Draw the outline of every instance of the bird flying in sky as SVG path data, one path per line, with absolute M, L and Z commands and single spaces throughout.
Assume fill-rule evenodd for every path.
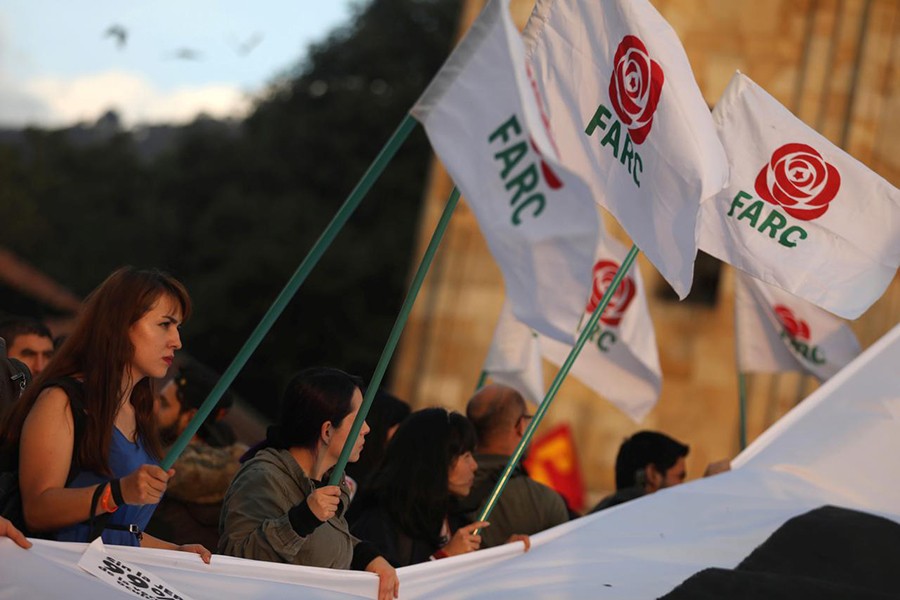
M 120 51 L 124 48 L 127 42 L 128 32 L 122 25 L 114 24 L 108 27 L 104 33 L 104 37 L 110 37 L 114 38 L 117 47 Z

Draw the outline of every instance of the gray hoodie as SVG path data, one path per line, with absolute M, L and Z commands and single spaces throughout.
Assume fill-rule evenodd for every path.
M 243 558 L 310 566 L 344 569 L 350 568 L 354 549 L 359 540 L 350 534 L 344 512 L 349 504 L 349 493 L 345 484 L 341 484 L 343 509 L 334 517 L 316 528 L 307 536 L 299 536 L 292 526 L 288 513 L 291 508 L 303 501 L 315 488 L 313 481 L 306 475 L 288 450 L 277 450 L 268 448 L 260 451 L 238 470 L 224 498 L 219 524 L 220 537 L 218 547 L 219 553 Z

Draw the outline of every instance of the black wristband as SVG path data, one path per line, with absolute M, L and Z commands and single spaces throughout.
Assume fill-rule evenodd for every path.
M 107 484 L 101 483 L 95 489 L 93 493 L 90 507 L 89 520 L 94 520 L 99 501 Z
M 121 484 L 119 479 L 114 479 L 110 481 L 111 495 L 117 507 L 124 506 L 126 503 L 122 494 L 121 488 Z
M 351 569 L 361 571 L 365 570 L 369 563 L 382 554 L 372 542 L 361 540 L 354 546 Z
M 293 529 L 299 536 L 304 537 L 309 535 L 319 526 L 323 523 L 312 511 L 306 501 L 304 500 L 288 510 L 289 519 Z

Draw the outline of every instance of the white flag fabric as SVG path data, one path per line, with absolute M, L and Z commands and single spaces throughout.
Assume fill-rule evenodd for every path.
M 728 182 L 727 158 L 714 128 L 709 110 L 696 84 L 686 55 L 674 31 L 647 0 L 538 0 L 523 34 L 528 56 L 563 161 L 590 183 L 596 201 L 609 210 L 682 299 L 690 290 L 696 253 L 697 215 L 701 200 L 717 194 Z
M 661 387 L 661 373 L 655 336 L 647 305 L 643 282 L 635 262 L 612 297 L 597 325 L 569 372 L 587 386 L 611 402 L 636 422 L 640 422 L 658 401 Z M 597 247 L 593 287 L 583 306 L 584 313 L 578 331 L 586 324 L 627 254 L 627 250 L 615 240 L 604 236 Z M 551 339 L 540 338 L 542 356 L 557 365 L 562 365 L 571 351 L 572 344 L 563 344 Z
M 493 0 L 488 4 L 411 112 L 424 126 L 432 145 L 474 212 L 491 251 L 503 273 L 507 295 L 517 318 L 542 334 L 570 343 L 582 309 L 580 297 L 557 294 L 559 286 L 589 292 L 592 261 L 599 227 L 596 210 L 585 183 L 559 163 L 555 147 L 527 73 L 522 40 L 509 15 L 509 0 Z
M 739 369 L 744 372 L 766 372 L 799 371 L 811 374 L 823 382 L 835 374 L 860 354 L 861 349 L 855 334 L 845 322 L 829 313 L 776 287 L 737 271 L 735 285 L 735 315 L 738 361 Z
M 483 369 L 494 382 L 509 386 L 520 392 L 525 398 L 538 405 L 543 401 L 545 394 L 542 360 L 537 334 L 529 327 L 518 320 L 513 313 L 510 304 L 507 300 L 502 308 Z
M 731 162 L 731 183 L 720 195 L 702 203 L 699 232 L 700 248 L 761 280 L 781 288 L 844 318 L 856 319 L 884 293 L 900 264 L 900 191 L 792 115 L 786 108 L 743 74 L 736 73 L 714 111 L 714 120 Z

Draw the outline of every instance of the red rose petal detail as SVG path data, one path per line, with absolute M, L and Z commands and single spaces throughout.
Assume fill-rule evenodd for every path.
M 770 203 L 777 205 L 779 204 L 775 199 L 771 193 L 768 186 L 767 175 L 770 168 L 768 164 L 762 168 L 755 181 L 755 190 L 758 196 Z
M 804 208 L 795 206 L 791 207 L 783 207 L 786 213 L 795 218 L 806 221 L 812 220 L 819 217 L 825 213 L 828 207 L 828 205 L 813 209 Z

